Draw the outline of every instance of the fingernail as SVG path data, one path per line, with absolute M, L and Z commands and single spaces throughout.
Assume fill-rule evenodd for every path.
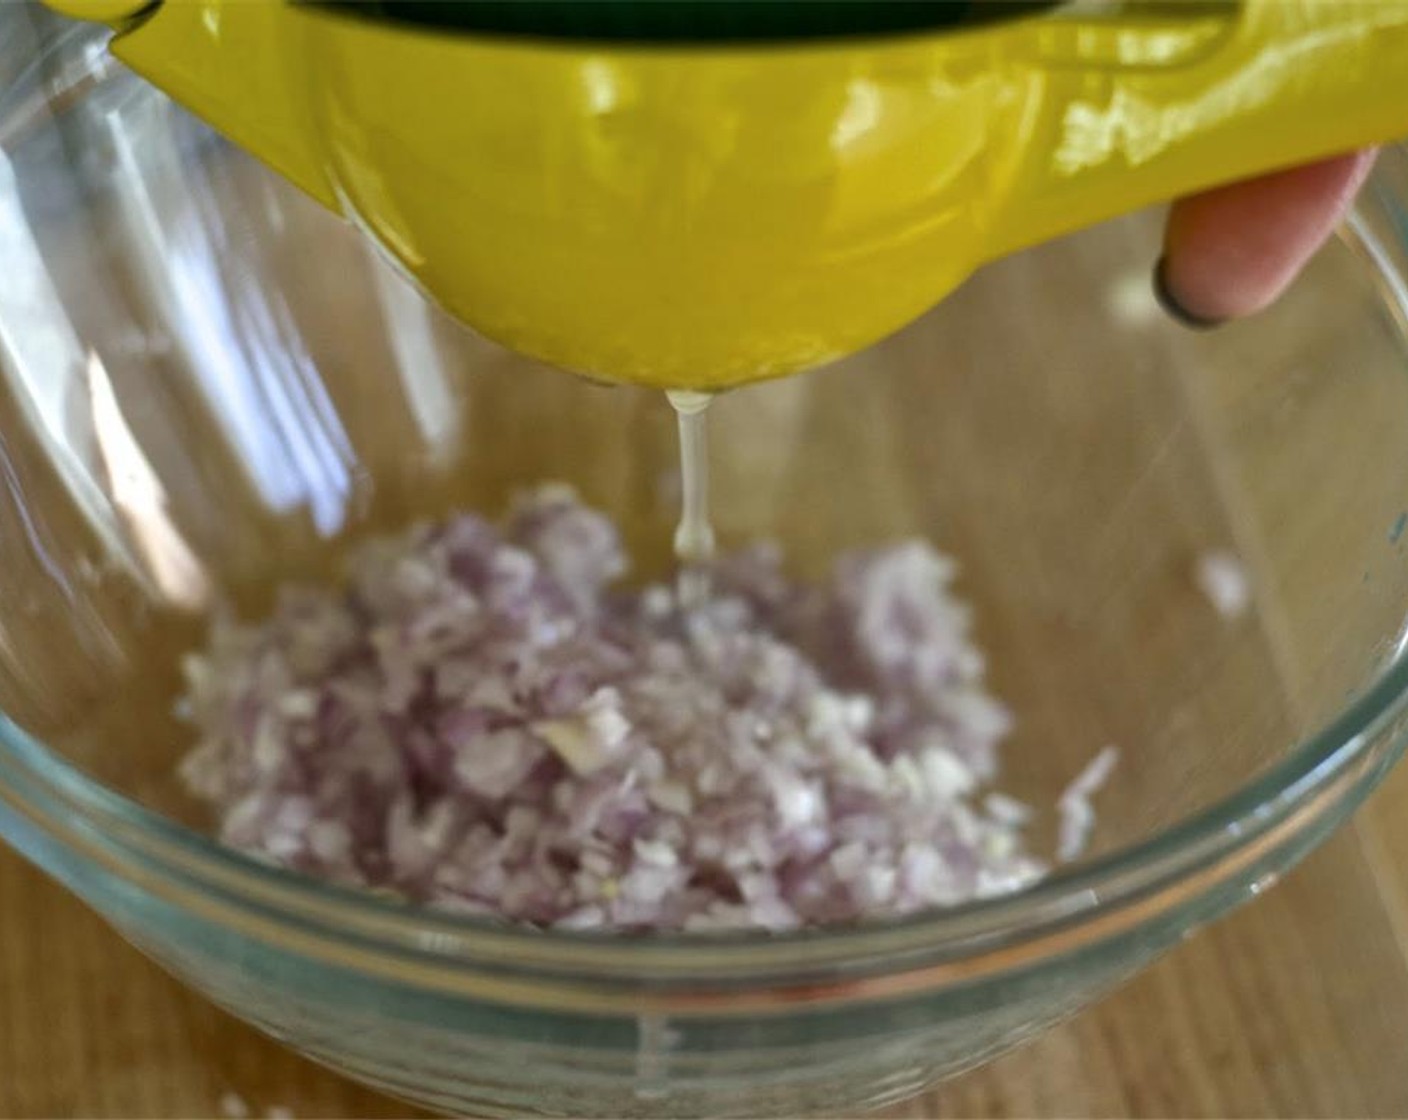
M 1210 330 L 1221 325 L 1225 320 L 1202 317 L 1188 310 L 1173 294 L 1168 284 L 1166 258 L 1160 257 L 1154 268 L 1153 279 L 1153 290 L 1158 303 L 1168 315 L 1183 326 L 1200 331 Z

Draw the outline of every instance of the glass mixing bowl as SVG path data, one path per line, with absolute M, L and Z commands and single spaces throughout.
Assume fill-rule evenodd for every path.
M 1167 324 L 1147 297 L 1158 216 L 1137 216 L 992 266 L 925 319 L 869 352 L 822 371 L 721 398 L 710 416 L 717 524 L 725 543 L 771 535 L 807 570 L 843 548 L 923 532 L 960 559 L 996 690 L 1019 716 L 1005 755 L 1004 786 L 1041 807 L 1107 742 L 1122 752 L 1088 859 L 1023 894 L 873 927 L 775 937 L 617 939 L 521 932 L 318 885 L 218 848 L 172 774 L 191 734 L 172 714 L 181 653 L 201 640 L 203 614 L 217 597 L 258 612 L 278 578 L 329 575 L 348 541 L 459 506 L 497 509 L 519 485 L 563 478 L 621 519 L 641 570 L 663 570 L 677 500 L 672 415 L 656 394 L 595 386 L 506 354 L 443 319 L 358 236 L 106 59 L 100 35 L 63 30 L 9 4 L 0 73 L 0 802 L 0 833 L 179 977 L 237 1014 L 320 1061 L 407 1099 L 454 1112 L 624 1115 L 845 1112 L 899 1098 L 998 1053 L 1108 991 L 1197 927 L 1261 890 L 1345 819 L 1402 751 L 1408 668 L 1402 656 L 1408 513 L 1408 153 L 1388 151 L 1346 233 L 1281 305 L 1253 321 L 1199 336 Z

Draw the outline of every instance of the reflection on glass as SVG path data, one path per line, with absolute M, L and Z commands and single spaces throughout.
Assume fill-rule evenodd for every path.
M 281 294 L 242 282 L 244 275 L 258 276 L 257 264 L 245 260 L 262 240 L 239 228 L 240 219 L 258 225 L 260 214 L 230 214 L 213 192 L 209 173 L 182 153 L 179 120 L 165 103 L 145 102 L 132 109 L 107 114 L 106 121 L 115 159 L 122 232 L 159 319 L 167 323 L 215 422 L 265 502 L 280 513 L 306 505 L 319 532 L 329 535 L 343 524 L 350 491 L 353 455 L 341 424 Z
M 86 358 L 71 321 L 60 300 L 24 214 L 12 165 L 0 152 L 0 297 L 0 369 L 26 422 L 82 516 L 106 546 L 111 559 L 132 567 L 115 516 L 99 481 L 100 468 L 84 384 Z M 30 517 L 19 502 L 21 517 Z
M 447 462 L 457 453 L 461 428 L 460 408 L 453 394 L 443 354 L 435 339 L 430 305 L 409 282 L 396 271 L 385 266 L 372 242 L 364 239 L 363 247 L 387 328 L 387 334 L 408 405 L 423 441 L 427 457 L 437 465 Z
M 87 368 L 94 426 L 113 501 L 128 528 L 147 571 L 165 601 L 191 609 L 204 605 L 210 593 L 209 583 L 202 568 L 168 515 L 166 493 L 122 414 L 108 374 L 96 352 L 90 351 Z

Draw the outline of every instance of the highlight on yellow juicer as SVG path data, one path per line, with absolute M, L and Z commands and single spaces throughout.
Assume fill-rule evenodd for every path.
M 713 0 L 410 0 L 356 3 L 268 0 L 49 0 L 58 11 L 111 24 L 117 57 L 323 203 L 361 224 L 449 311 L 514 350 L 597 377 L 664 387 L 720 388 L 804 369 L 866 346 L 921 314 L 986 260 L 1099 219 L 1222 181 L 1408 134 L 1408 0 L 1084 0 L 1074 3 L 985 0 Z

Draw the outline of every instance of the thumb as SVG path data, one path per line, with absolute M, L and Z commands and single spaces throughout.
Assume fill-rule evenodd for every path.
M 1163 256 L 1156 274 L 1156 288 L 1168 311 L 1191 325 L 1206 326 L 1257 312 L 1273 302 L 1334 230 L 1371 169 L 1375 152 L 1366 150 L 1228 185 L 1175 202 L 1168 217 Z

